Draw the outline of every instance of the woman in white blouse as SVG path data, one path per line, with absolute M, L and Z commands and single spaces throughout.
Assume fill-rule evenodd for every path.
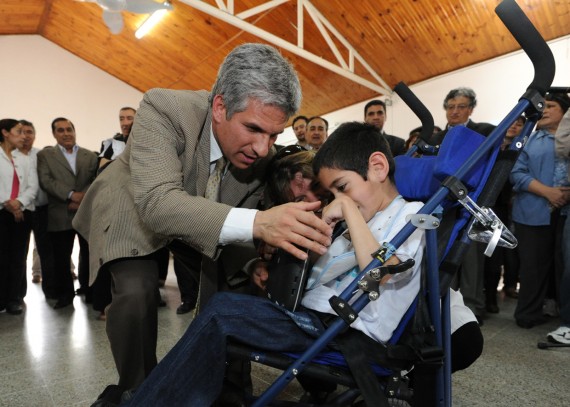
M 22 313 L 23 299 L 21 295 L 26 273 L 26 261 L 31 225 L 31 212 L 34 208 L 34 201 L 38 188 L 38 181 L 35 161 L 17 150 L 22 147 L 24 140 L 21 124 L 15 119 L 1 119 L 0 124 L 0 264 L 0 311 L 5 309 L 8 313 L 16 315 Z

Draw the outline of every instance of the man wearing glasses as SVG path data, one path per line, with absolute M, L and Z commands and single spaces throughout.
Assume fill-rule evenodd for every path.
M 443 131 L 435 134 L 432 139 L 430 144 L 435 145 L 441 144 L 448 130 L 455 126 L 465 126 L 484 136 L 489 135 L 496 126 L 486 123 L 475 123 L 470 118 L 477 103 L 475 92 L 471 88 L 461 87 L 452 90 L 447 94 L 444 100 L 443 106 L 446 112 L 447 125 Z
M 460 287 L 465 303 L 474 313 L 480 325 L 483 325 L 483 318 L 486 312 L 485 296 L 484 289 L 484 276 L 485 258 L 483 253 L 484 249 L 481 243 L 477 243 L 473 242 L 469 247 L 466 253 L 461 267 L 460 276 Z M 432 137 L 430 144 L 435 145 L 441 144 L 449 129 L 456 126 L 464 126 L 484 136 L 489 135 L 496 126 L 488 123 L 479 123 L 473 122 L 470 118 L 477 103 L 475 92 L 471 88 L 461 87 L 452 90 L 447 94 L 444 100 L 443 106 L 446 111 L 447 124 L 445 129 Z

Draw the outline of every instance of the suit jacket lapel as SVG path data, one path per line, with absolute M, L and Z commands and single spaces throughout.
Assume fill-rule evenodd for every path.
M 210 170 L 210 140 L 211 118 L 211 112 L 209 112 L 202 130 L 195 155 L 196 181 L 196 188 L 197 196 L 204 196 Z

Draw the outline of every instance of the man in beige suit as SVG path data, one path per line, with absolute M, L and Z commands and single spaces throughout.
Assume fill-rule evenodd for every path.
M 56 146 L 45 148 L 37 154 L 38 175 L 41 188 L 48 194 L 48 230 L 52 244 L 54 261 L 53 276 L 42 276 L 49 280 L 47 286 L 52 287 L 53 291 L 50 295 L 54 295 L 58 300 L 54 308 L 62 308 L 72 304 L 75 293 L 71 274 L 70 261 L 76 233 L 72 225 L 72 220 L 85 194 L 95 177 L 97 168 L 97 157 L 95 153 L 80 147 L 76 144 L 76 135 L 73 123 L 65 118 L 55 118 L 52 123 L 52 132 L 57 142 Z M 89 273 L 89 254 L 87 242 L 79 235 L 80 248 L 79 271 L 79 280 L 83 290 L 88 289 Z
M 293 68 L 274 48 L 260 44 L 245 44 L 233 50 L 225 59 L 211 93 L 204 91 L 180 91 L 153 89 L 146 93 L 141 103 L 124 153 L 98 177 L 88 192 L 74 221 L 76 229 L 90 241 L 93 277 L 100 266 L 109 267 L 113 280 L 113 300 L 107 311 L 107 332 L 120 378 L 119 385 L 125 389 L 136 388 L 156 365 L 157 316 L 156 295 L 158 275 L 153 253 L 176 240 L 203 254 L 201 278 L 226 278 L 244 263 L 244 259 L 226 257 L 229 244 L 251 245 L 254 239 L 259 239 L 303 258 L 307 256 L 295 244 L 323 254 L 330 243 L 331 228 L 312 213 L 321 203 L 294 203 L 276 207 L 267 211 L 257 211 L 262 196 L 265 167 L 272 152 L 272 145 L 300 104 L 301 98 L 300 84 Z M 205 198 L 215 177 L 222 179 L 217 196 Z M 218 159 L 224 159 L 228 164 L 217 166 Z

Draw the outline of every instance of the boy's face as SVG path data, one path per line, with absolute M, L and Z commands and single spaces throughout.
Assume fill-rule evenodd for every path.
M 322 185 L 334 194 L 335 198 L 345 195 L 354 201 L 363 217 L 367 223 L 379 210 L 379 206 L 378 185 L 373 182 L 375 174 L 369 170 L 367 180 L 364 180 L 361 175 L 353 171 L 324 167 L 320 169 L 318 178 Z

